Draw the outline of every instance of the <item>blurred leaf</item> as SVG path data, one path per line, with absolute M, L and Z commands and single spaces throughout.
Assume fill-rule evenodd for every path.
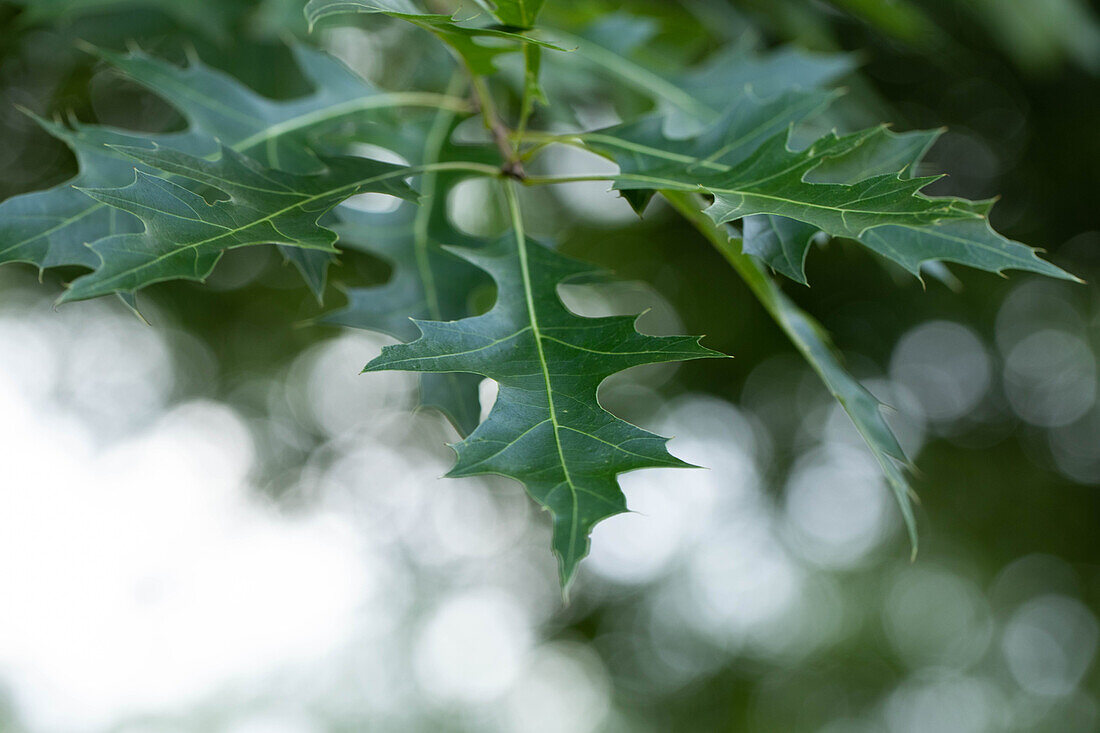
M 310 0 L 304 10 L 311 29 L 318 21 L 331 16 L 355 13 L 364 14 L 382 14 L 404 20 L 432 33 L 450 48 L 469 68 L 474 74 L 489 75 L 496 71 L 496 58 L 502 54 L 517 51 L 521 45 L 532 44 L 557 49 L 555 45 L 521 34 L 494 28 L 474 26 L 448 15 L 422 12 L 411 0 Z M 512 42 L 505 45 L 488 45 L 477 42 L 484 39 Z
M 738 44 L 715 53 L 698 66 L 679 73 L 657 71 L 639 60 L 633 51 L 656 30 L 650 21 L 621 14 L 612 14 L 578 35 L 554 33 L 563 45 L 576 47 L 576 55 L 616 78 L 627 83 L 638 92 L 654 100 L 662 110 L 675 114 L 673 122 L 678 124 L 714 122 L 747 87 L 760 97 L 767 97 L 799 89 L 811 89 L 825 85 L 850 72 L 855 67 L 852 57 L 842 54 L 818 54 L 787 46 L 767 53 L 757 53 L 747 44 Z
M 1008 57 L 1023 67 L 1035 70 L 1047 70 L 1068 58 L 1094 74 L 1100 73 L 1100 24 L 1094 7 L 1081 0 L 969 0 L 959 5 L 986 27 L 995 40 L 1000 43 Z
M 46 23 L 70 22 L 82 16 L 99 13 L 120 13 L 137 9 L 156 10 L 174 19 L 182 25 L 198 30 L 213 38 L 222 39 L 227 37 L 228 27 L 235 16 L 245 5 L 231 0 L 117 0 L 15 0 L 15 4 L 20 5 L 25 9 L 19 21 L 28 25 Z
M 635 121 L 578 136 L 590 149 L 612 159 L 624 174 L 642 174 L 662 169 L 674 161 L 695 166 L 701 174 L 707 171 L 720 170 L 744 160 L 769 138 L 786 131 L 793 124 L 821 110 L 834 95 L 823 91 L 790 91 L 772 99 L 763 99 L 747 90 L 735 96 L 719 120 L 696 137 L 672 137 L 666 132 L 670 124 L 666 115 L 651 115 Z M 624 189 L 623 193 L 638 212 L 642 212 L 655 191 L 651 188 Z
M 136 181 L 122 189 L 84 189 L 94 199 L 137 216 L 147 227 L 141 234 L 119 234 L 98 240 L 90 246 L 101 261 L 93 272 L 76 279 L 60 300 L 79 300 L 115 292 L 133 292 L 152 283 L 172 279 L 205 280 L 225 250 L 248 245 L 272 243 L 334 253 L 335 233 L 316 224 L 319 217 L 349 196 L 372 191 L 411 199 L 416 194 L 400 179 L 411 174 L 407 168 L 361 158 L 324 159 L 326 170 L 320 174 L 301 175 L 266 169 L 253 160 L 224 147 L 220 158 L 213 162 L 171 150 L 130 148 L 121 150 L 143 164 L 216 190 L 222 198 L 208 204 L 207 199 L 167 179 L 136 170 Z
M 675 85 L 717 112 L 725 110 L 730 103 L 730 97 L 746 87 L 762 98 L 797 90 L 806 90 L 827 86 L 852 72 L 856 66 L 855 58 L 849 54 L 837 53 L 815 53 L 792 46 L 781 47 L 764 53 L 755 52 L 747 44 L 735 44 L 712 55 L 702 64 L 685 72 L 674 80 Z
M 927 44 L 939 35 L 939 30 L 929 19 L 920 8 L 906 0 L 829 0 L 832 4 L 864 20 L 880 30 L 901 40 L 918 46 Z
M 686 466 L 667 452 L 664 439 L 620 420 L 601 408 L 596 398 L 598 386 L 609 375 L 636 365 L 722 356 L 701 346 L 694 337 L 650 337 L 636 332 L 632 317 L 582 318 L 567 310 L 556 295 L 558 283 L 592 272 L 590 267 L 557 254 L 524 236 L 512 184 L 506 184 L 516 229 L 485 248 L 452 250 L 490 274 L 499 286 L 496 306 L 484 315 L 453 322 L 416 321 L 422 337 L 412 343 L 385 347 L 381 355 L 366 366 L 366 372 L 395 369 L 434 372 L 473 372 L 495 380 L 500 390 L 491 415 L 465 440 L 454 446 L 458 460 L 448 476 L 500 474 L 523 482 L 529 492 L 553 517 L 553 549 L 558 558 L 563 589 L 568 589 L 578 564 L 588 551 L 588 534 L 597 522 L 627 509 L 616 479 L 617 474 L 638 468 Z
M 390 280 L 381 286 L 352 288 L 347 291 L 348 303 L 342 308 L 325 315 L 320 322 L 381 332 L 403 341 L 413 341 L 419 334 L 413 319 L 454 320 L 470 315 L 470 295 L 487 280 L 483 272 L 440 246 L 440 242 L 417 224 L 423 212 L 432 210 L 435 198 L 428 193 L 421 205 L 404 204 L 396 211 L 383 214 L 361 212 L 342 207 L 339 214 L 341 222 L 332 227 L 338 235 L 340 248 L 360 250 L 381 258 L 393 266 Z M 427 374 L 420 375 L 420 405 L 440 410 L 450 421 L 461 436 L 469 435 L 479 425 L 481 414 L 479 392 L 480 376 L 459 373 Z M 441 240 L 457 246 L 477 246 L 476 240 L 455 233 Z
M 819 231 L 817 227 L 787 217 L 766 214 L 748 216 L 743 219 L 743 231 L 744 251 L 759 258 L 774 270 L 802 284 L 807 285 L 804 268 L 805 259 L 813 238 Z
M 427 172 L 420 178 L 420 204 L 405 203 L 391 213 L 369 213 L 342 207 L 339 211 L 340 223 L 334 226 L 342 248 L 358 249 L 382 258 L 393 266 L 393 275 L 386 284 L 376 287 L 349 289 L 347 306 L 323 317 L 323 322 L 382 332 L 404 341 L 414 340 L 419 333 L 412 319 L 451 321 L 471 315 L 470 294 L 489 282 L 484 272 L 440 245 L 477 248 L 482 241 L 456 231 L 447 215 L 447 193 L 469 175 L 460 171 Z M 421 374 L 420 404 L 443 411 L 463 437 L 474 431 L 480 420 L 479 377 L 466 374 Z M 456 122 L 454 113 L 441 109 L 424 137 L 423 149 L 408 156 L 419 165 L 464 159 L 491 163 L 500 159 L 494 147 L 464 146 L 460 150 L 450 143 Z
M 546 0 L 488 0 L 495 6 L 494 13 L 505 25 L 521 28 L 530 28 L 534 26 L 536 19 Z

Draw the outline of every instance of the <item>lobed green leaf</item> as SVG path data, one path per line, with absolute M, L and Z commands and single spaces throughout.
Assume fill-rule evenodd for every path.
M 304 174 L 320 167 L 309 147 L 320 135 L 352 125 L 355 138 L 388 146 L 402 134 L 394 109 L 406 106 L 464 108 L 462 100 L 421 92 L 386 93 L 369 84 L 330 55 L 296 44 L 291 46 L 300 68 L 314 86 L 313 94 L 283 102 L 264 98 L 225 74 L 194 60 L 184 69 L 140 52 L 126 54 L 90 49 L 118 70 L 172 104 L 186 119 L 190 128 L 184 133 L 153 135 L 73 123 L 70 127 L 39 119 L 45 129 L 68 144 L 76 154 L 80 172 L 76 177 L 52 189 L 16 196 L 0 203 L 0 262 L 28 262 L 41 268 L 69 265 L 94 266 L 99 260 L 86 245 L 109 235 L 141 231 L 140 221 L 126 212 L 90 198 L 76 189 L 122 187 L 133 178 L 134 159 L 119 153 L 116 147 L 158 147 L 206 157 L 218 153 L 215 140 L 264 164 Z M 312 290 L 320 297 L 331 255 L 320 251 L 304 256 L 291 252 Z
M 614 417 L 597 403 L 597 388 L 605 378 L 630 366 L 722 356 L 700 345 L 695 337 L 652 337 L 638 333 L 631 317 L 583 318 L 569 311 L 557 297 L 557 284 L 591 273 L 591 267 L 564 257 L 526 237 L 521 226 L 486 247 L 450 250 L 487 272 L 498 285 L 497 304 L 486 314 L 452 322 L 416 321 L 422 336 L 411 343 L 384 347 L 382 354 L 366 366 L 365 371 L 398 370 L 444 373 L 475 373 L 494 380 L 499 386 L 498 398 L 487 420 L 455 448 L 458 460 L 448 476 L 498 474 L 520 480 L 534 499 L 551 513 L 553 520 L 553 549 L 558 559 L 563 588 L 567 589 L 589 546 L 588 535 L 596 522 L 625 510 L 625 502 L 616 480 L 617 473 L 647 467 L 687 465 L 667 452 L 664 439 Z
M 76 279 L 60 300 L 67 301 L 89 298 L 115 292 L 133 292 L 152 283 L 173 279 L 204 280 L 227 248 L 271 243 L 324 252 L 334 252 L 335 233 L 318 225 L 317 218 L 351 195 L 369 191 L 413 199 L 416 194 L 401 180 L 412 172 L 407 168 L 362 158 L 324 158 L 325 169 L 323 173 L 303 175 L 267 169 L 247 157 L 223 147 L 221 157 L 213 162 L 168 149 L 125 148 L 120 151 L 155 169 L 212 189 L 219 198 L 211 203 L 205 197 L 169 179 L 136 170 L 134 182 L 125 188 L 84 190 L 92 198 L 140 218 L 146 225 L 141 234 L 120 234 L 100 239 L 90 246 L 101 261 L 93 272 Z
M 786 218 L 808 225 L 803 227 L 751 219 L 746 223 L 747 250 L 798 282 L 805 282 L 803 264 L 813 230 L 854 239 L 917 275 L 923 262 L 946 260 L 989 271 L 1019 269 L 1071 280 L 1073 276 L 1036 256 L 1034 250 L 994 233 L 985 217 L 988 203 L 924 196 L 919 191 L 936 178 L 910 175 L 936 134 L 923 132 L 895 136 L 882 126 L 842 136 L 831 133 L 801 151 L 790 150 L 787 133 L 776 134 L 759 145 L 747 158 L 724 158 L 730 145 L 721 141 L 740 138 L 742 113 L 722 118 L 692 139 L 671 139 L 655 119 L 644 125 L 623 126 L 580 137 L 621 165 L 614 187 L 626 191 L 676 190 L 707 193 L 714 198 L 706 213 L 718 224 L 761 215 Z

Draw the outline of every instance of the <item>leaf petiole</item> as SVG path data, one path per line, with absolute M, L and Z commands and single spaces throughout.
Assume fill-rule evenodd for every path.
M 616 174 L 594 174 L 590 175 L 566 176 L 528 176 L 522 180 L 523 184 L 529 186 L 549 185 L 569 183 L 599 181 L 608 181 L 618 177 Z

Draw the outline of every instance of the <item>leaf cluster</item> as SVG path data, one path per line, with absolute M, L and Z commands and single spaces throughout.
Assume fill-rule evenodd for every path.
M 917 544 L 906 458 L 874 399 L 844 367 L 823 328 L 788 297 L 773 272 L 803 285 L 810 244 L 832 237 L 852 240 L 918 277 L 928 263 L 950 262 L 996 273 L 1012 268 L 1069 280 L 1073 277 L 989 226 L 990 202 L 926 195 L 935 176 L 919 175 L 938 131 L 893 132 L 885 126 L 837 131 L 832 84 L 853 70 L 852 58 L 787 48 L 764 51 L 733 42 L 696 64 L 668 68 L 644 60 L 655 33 L 649 20 L 614 14 L 576 25 L 562 11 L 556 24 L 541 24 L 541 0 L 485 0 L 476 11 L 437 12 L 412 0 L 308 0 L 303 13 L 311 27 L 389 19 L 413 27 L 417 45 L 439 41 L 451 56 L 446 84 L 430 80 L 423 90 L 388 90 L 371 83 L 322 51 L 296 41 L 290 47 L 313 92 L 292 100 L 270 100 L 195 58 L 183 68 L 138 51 L 86 50 L 177 109 L 188 125 L 181 132 L 153 135 L 81 123 L 35 119 L 74 150 L 80 169 L 75 179 L 0 202 L 0 262 L 25 262 L 41 268 L 76 266 L 89 271 L 70 282 L 62 302 L 116 294 L 129 300 L 145 287 L 168 280 L 205 281 L 227 249 L 276 245 L 320 301 L 327 289 L 330 264 L 341 252 L 362 251 L 389 261 L 394 273 L 384 285 L 346 290 L 347 302 L 320 319 L 327 323 L 379 331 L 399 339 L 364 369 L 420 372 L 422 403 L 446 413 L 461 437 L 452 476 L 496 474 L 516 479 L 551 516 L 561 582 L 568 589 L 596 523 L 627 508 L 616 477 L 627 470 L 685 465 L 666 450 L 666 439 L 629 424 L 601 407 L 596 392 L 606 377 L 633 366 L 721 357 L 691 336 L 643 336 L 630 317 L 584 318 L 570 311 L 558 297 L 558 285 L 591 275 L 592 269 L 528 235 L 522 192 L 530 187 L 606 179 L 642 216 L 658 196 L 684 217 L 733 268 L 842 405 L 878 462 Z M 447 215 L 450 193 L 470 179 L 488 180 L 505 203 L 509 230 L 497 238 L 459 232 Z M 615 125 L 590 128 L 580 123 L 568 99 L 589 79 L 605 79 L 644 101 L 640 112 Z M 609 175 L 542 175 L 542 160 L 562 146 L 580 148 L 616 164 Z M 368 212 L 345 202 L 362 193 L 387 195 L 398 202 L 391 212 Z M 500 395 L 483 421 L 477 387 L 484 377 L 498 383 Z M 478 308 L 474 292 L 495 287 L 495 304 Z M 365 144 L 388 152 L 386 161 L 362 154 Z

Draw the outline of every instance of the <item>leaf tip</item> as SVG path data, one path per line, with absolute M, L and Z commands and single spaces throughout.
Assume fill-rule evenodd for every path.
M 559 554 L 559 575 L 562 604 L 563 607 L 568 607 L 571 602 L 571 594 L 576 577 L 576 562 L 569 570 L 565 566 L 563 560 Z

